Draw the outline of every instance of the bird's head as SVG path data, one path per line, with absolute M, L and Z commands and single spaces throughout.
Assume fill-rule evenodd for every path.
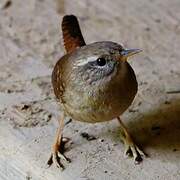
M 106 41 L 104 42 L 98 42 L 87 45 L 82 47 L 78 49 L 72 54 L 74 71 L 78 74 L 79 78 L 83 79 L 85 81 L 90 84 L 94 82 L 101 81 L 108 79 L 112 77 L 117 73 L 124 74 L 126 70 L 126 66 L 128 57 L 129 57 L 142 51 L 139 49 L 130 49 L 126 50 L 120 45 L 116 43 Z

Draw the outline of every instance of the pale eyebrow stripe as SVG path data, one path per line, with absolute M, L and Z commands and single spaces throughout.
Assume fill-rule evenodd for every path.
M 88 63 L 88 62 L 92 62 L 96 60 L 98 57 L 99 56 L 90 56 L 92 57 L 88 57 L 86 60 L 82 59 L 77 61 L 77 66 L 82 66 Z

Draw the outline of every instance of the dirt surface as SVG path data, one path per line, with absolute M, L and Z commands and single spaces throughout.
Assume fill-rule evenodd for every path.
M 77 1 L 55 0 L 33 0 L 29 1 L 15 0 L 0 0 L 0 145 L 0 180 L 22 180 L 26 179 L 39 180 L 43 179 L 81 180 L 139 180 L 143 179 L 152 180 L 180 180 L 180 143 L 179 139 L 180 131 L 180 92 L 180 0 L 174 0 L 139 0 L 113 1 L 103 0 L 95 1 L 81 0 Z M 95 41 L 110 40 L 122 44 L 128 48 L 138 48 L 143 49 L 143 53 L 129 60 L 137 76 L 139 87 L 138 93 L 131 107 L 123 114 L 122 118 L 135 139 L 143 148 L 149 156 L 138 166 L 134 165 L 132 159 L 124 159 L 124 148 L 119 136 L 118 122 L 114 121 L 100 124 L 89 124 L 66 120 L 67 123 L 64 130 L 64 135 L 71 138 L 66 154 L 73 162 L 66 165 L 66 169 L 62 172 L 55 167 L 45 168 L 50 152 L 58 122 L 58 117 L 61 112 L 53 94 L 51 83 L 51 72 L 56 62 L 64 53 L 60 25 L 62 18 L 66 14 L 74 14 L 78 16 L 86 42 L 90 43 Z M 89 141 L 81 135 L 83 134 L 95 136 L 94 141 Z M 178 93 L 168 93 L 174 91 Z

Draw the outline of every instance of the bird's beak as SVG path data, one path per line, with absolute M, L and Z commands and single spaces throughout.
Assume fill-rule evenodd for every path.
M 125 60 L 127 60 L 127 58 L 143 51 L 139 49 L 128 49 L 126 50 L 122 50 L 120 54 L 122 59 Z

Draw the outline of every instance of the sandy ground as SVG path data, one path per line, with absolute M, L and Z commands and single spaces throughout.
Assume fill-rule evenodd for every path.
M 0 145 L 0 180 L 46 180 L 56 179 L 69 180 L 144 180 L 180 180 L 180 93 L 169 94 L 168 92 L 180 90 L 180 0 L 175 0 L 135 0 L 117 1 L 101 0 L 97 1 L 79 0 L 64 1 L 40 0 L 23 1 L 19 0 L 12 0 L 10 4 L 7 0 L 0 0 Z M 73 140 L 69 145 L 66 155 L 72 159 L 72 163 L 66 165 L 66 170 L 62 172 L 55 167 L 45 168 L 46 162 L 50 154 L 51 147 L 57 126 L 57 121 L 60 111 L 53 94 L 51 83 L 51 73 L 54 65 L 64 52 L 60 27 L 60 23 L 64 14 L 74 14 L 78 16 L 86 42 L 109 40 L 120 43 L 129 48 L 138 48 L 143 49 L 143 53 L 133 58 L 129 61 L 136 73 L 139 85 L 138 95 L 130 108 L 122 117 L 133 136 L 149 155 L 140 165 L 134 165 L 132 159 L 124 159 L 124 146 L 120 140 L 118 124 L 115 120 L 111 122 L 92 125 L 73 121 L 66 125 L 64 131 L 65 135 Z M 92 141 L 88 141 L 81 136 L 82 131 L 93 135 L 97 138 Z

